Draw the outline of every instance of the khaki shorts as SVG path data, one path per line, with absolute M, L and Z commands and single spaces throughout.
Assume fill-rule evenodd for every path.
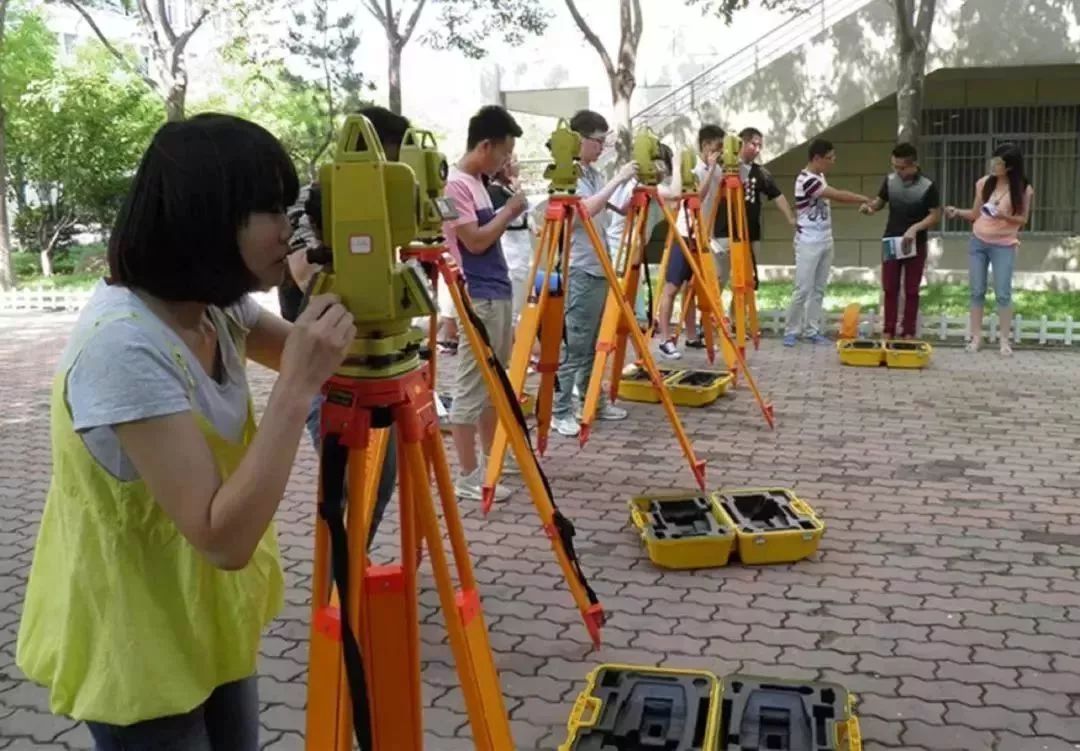
M 457 370 L 449 421 L 453 424 L 468 425 L 476 424 L 485 408 L 491 405 L 484 378 L 468 340 L 463 335 L 459 346 Z M 504 368 L 509 366 L 513 336 L 512 313 L 512 300 L 497 300 L 473 299 L 472 304 L 477 316 L 485 326 L 495 355 Z

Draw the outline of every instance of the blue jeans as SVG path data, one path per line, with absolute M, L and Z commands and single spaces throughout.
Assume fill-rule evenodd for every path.
M 396 441 L 396 430 L 391 426 L 377 493 L 367 544 L 369 549 L 393 493 L 397 470 Z M 307 420 L 307 427 L 313 445 L 318 453 L 320 446 L 320 410 L 325 397 L 319 393 L 312 401 Z M 345 492 L 347 496 L 348 488 L 346 477 Z
M 259 751 L 259 708 L 257 675 L 243 680 L 223 685 L 214 690 L 204 703 L 186 714 L 151 719 L 128 726 L 117 726 L 94 722 L 86 722 L 97 751 Z
M 609 287 L 606 278 L 592 276 L 582 270 L 570 270 L 564 323 L 566 336 L 565 356 L 558 370 L 559 391 L 554 395 L 553 418 L 558 419 L 571 417 L 573 408 L 573 391 L 576 385 L 583 402 L 587 391 L 595 356 L 595 349 Z M 601 397 L 600 406 L 604 406 L 605 400 Z
M 988 281 L 988 268 L 992 267 L 994 294 L 998 309 L 1003 309 L 1011 306 L 1012 281 L 1015 263 L 1016 251 L 1014 246 L 991 245 L 973 236 L 970 241 L 969 260 L 969 279 L 971 295 L 971 306 L 976 307 L 984 307 Z

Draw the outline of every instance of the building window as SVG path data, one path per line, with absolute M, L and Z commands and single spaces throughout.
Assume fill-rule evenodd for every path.
M 975 181 L 988 172 L 988 163 L 994 149 L 1003 142 L 1012 142 L 1018 145 L 1023 153 L 1027 175 L 1035 190 L 1035 200 L 1027 232 L 1050 234 L 1080 234 L 1080 161 L 1080 105 L 1064 106 L 1008 107 L 927 110 L 923 112 L 921 161 L 925 172 L 938 182 L 944 203 L 966 208 L 973 204 Z M 943 220 L 944 232 L 969 232 L 970 224 L 963 219 Z

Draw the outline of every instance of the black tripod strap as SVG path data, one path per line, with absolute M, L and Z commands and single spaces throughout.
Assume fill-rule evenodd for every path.
M 362 656 L 349 616 L 351 591 L 349 587 L 349 543 L 344 520 L 345 492 L 344 482 L 348 458 L 348 449 L 340 443 L 338 434 L 326 434 L 323 439 L 321 455 L 321 474 L 322 496 L 318 512 L 329 530 L 333 576 L 339 599 L 342 647 L 353 712 L 353 722 L 359 751 L 369 751 L 373 748 L 368 696 Z
M 457 283 L 467 318 L 476 329 L 486 348 L 485 359 L 496 374 L 513 412 L 516 421 L 525 435 L 527 447 L 541 479 L 548 500 L 554 510 L 553 523 L 558 533 L 564 549 L 579 582 L 585 591 L 590 604 L 598 604 L 598 599 L 594 591 L 588 583 L 582 570 L 573 544 L 573 539 L 576 533 L 572 522 L 563 515 L 556 505 L 548 479 L 535 455 L 532 446 L 532 440 L 525 417 L 505 369 L 494 354 L 489 335 L 481 319 L 476 314 L 466 290 L 464 279 L 459 278 Z

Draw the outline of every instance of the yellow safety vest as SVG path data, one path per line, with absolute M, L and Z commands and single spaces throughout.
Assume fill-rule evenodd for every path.
M 183 537 L 140 480 L 120 481 L 98 464 L 74 429 L 66 398 L 67 366 L 54 378 L 51 401 L 52 478 L 41 521 L 18 634 L 16 664 L 32 680 L 50 689 L 50 711 L 73 719 L 123 725 L 192 711 L 218 686 L 255 674 L 261 632 L 283 607 L 284 587 L 274 524 L 268 528 L 248 565 L 240 571 L 218 570 Z M 224 479 L 237 467 L 256 429 L 249 399 L 247 423 L 240 443 L 227 442 L 204 417 L 193 411 Z M 211 309 L 220 334 L 232 333 L 243 358 L 243 336 L 223 312 Z M 93 332 L 104 322 L 120 317 L 140 318 L 133 312 L 96 321 L 77 349 L 92 344 Z M 173 355 L 185 370 L 191 392 L 196 382 L 178 349 Z

